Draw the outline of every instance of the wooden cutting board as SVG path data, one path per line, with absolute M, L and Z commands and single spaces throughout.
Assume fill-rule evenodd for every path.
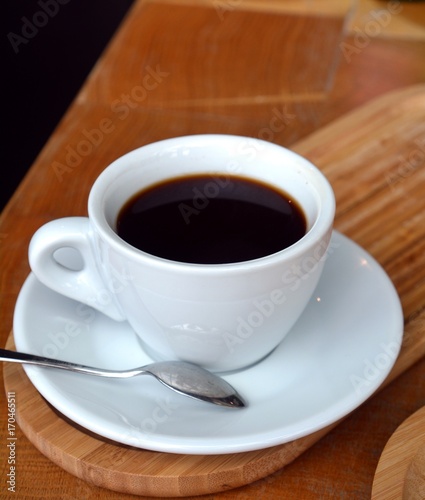
M 337 201 L 336 228 L 363 246 L 383 265 L 398 290 L 405 314 L 405 335 L 400 355 L 385 384 L 394 379 L 425 354 L 425 177 L 425 85 L 391 93 L 371 102 L 320 130 L 291 148 L 312 160 L 325 174 L 333 185 Z M 20 403 L 17 407 L 17 420 L 24 433 L 41 452 L 65 470 L 90 483 L 120 492 L 151 496 L 186 496 L 213 493 L 245 485 L 275 472 L 298 457 L 338 423 L 296 441 L 263 450 L 232 455 L 202 456 L 168 454 L 137 449 L 114 443 L 88 432 L 62 416 L 43 399 L 32 385 L 19 364 L 4 364 L 5 391 L 14 391 Z M 12 335 L 8 341 L 8 348 L 14 348 Z
M 378 464 L 373 482 L 372 493 L 372 500 L 423 500 L 425 496 L 425 406 L 408 418 L 400 425 L 391 437 L 385 447 Z

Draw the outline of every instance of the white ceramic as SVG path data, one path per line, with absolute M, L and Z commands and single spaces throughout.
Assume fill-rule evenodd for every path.
M 70 419 L 93 432 L 117 442 L 152 450 L 190 454 L 217 454 L 250 451 L 288 442 L 323 428 L 348 414 L 375 392 L 392 368 L 402 341 L 403 317 L 399 299 L 390 280 L 378 263 L 364 250 L 336 231 L 332 238 L 329 256 L 320 282 L 303 315 L 280 345 L 263 361 L 247 369 L 224 376 L 248 402 L 247 408 L 235 411 L 216 407 L 174 394 L 153 380 L 144 377 L 127 380 L 107 380 L 50 369 L 26 366 L 26 371 L 33 384 L 50 403 Z M 117 323 L 87 307 L 55 293 L 38 282 L 34 275 L 30 275 L 23 287 L 17 302 L 14 319 L 14 335 L 17 349 L 97 366 L 122 369 L 147 363 L 152 360 L 139 347 L 131 328 L 125 323 Z
M 332 188 L 319 170 L 306 160 L 285 148 L 257 139 L 219 135 L 199 135 L 170 139 L 142 147 L 116 160 L 98 177 L 90 193 L 88 206 L 89 218 L 67 218 L 54 221 L 41 228 L 32 238 L 29 254 L 31 268 L 40 281 L 57 292 L 90 305 L 116 320 L 127 320 L 155 359 L 181 359 L 199 364 L 213 371 L 226 371 L 248 366 L 270 353 L 281 341 L 302 313 L 320 277 L 332 228 L 335 206 Z M 118 212 L 128 199 L 143 188 L 162 180 L 190 173 L 210 173 L 213 177 L 210 184 L 233 174 L 262 180 L 287 192 L 301 205 L 307 218 L 308 230 L 305 236 L 287 249 L 259 259 L 234 264 L 208 265 L 190 264 L 166 260 L 140 251 L 123 241 L 114 231 Z M 55 260 L 54 253 L 62 247 L 75 248 L 81 255 L 85 264 L 78 270 L 69 270 Z M 206 185 L 205 196 L 216 190 Z M 199 205 L 198 195 L 194 195 L 194 207 Z

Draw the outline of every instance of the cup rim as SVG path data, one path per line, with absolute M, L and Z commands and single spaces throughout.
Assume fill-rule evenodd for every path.
M 88 211 L 91 224 L 108 244 L 117 252 L 134 262 L 142 263 L 169 271 L 202 274 L 231 273 L 250 270 L 255 270 L 281 263 L 282 259 L 290 260 L 318 244 L 322 240 L 329 237 L 333 224 L 335 212 L 335 197 L 331 184 L 320 170 L 306 158 L 282 146 L 256 138 L 224 134 L 197 134 L 170 138 L 154 142 L 140 147 L 129 152 L 118 158 L 102 171 L 91 188 L 88 201 Z M 210 146 L 221 144 L 225 141 L 234 141 L 246 140 L 253 144 L 275 150 L 280 154 L 284 154 L 293 159 L 319 184 L 325 195 L 325 202 L 321 204 L 316 220 L 312 226 L 302 238 L 290 246 L 274 253 L 253 260 L 215 264 L 209 264 L 191 263 L 171 260 L 156 256 L 134 247 L 121 238 L 113 229 L 108 222 L 104 212 L 105 202 L 104 198 L 106 190 L 117 177 L 130 169 L 125 169 L 125 164 L 136 157 L 150 158 L 165 148 L 188 146 L 194 143 L 199 148 L 201 143 Z

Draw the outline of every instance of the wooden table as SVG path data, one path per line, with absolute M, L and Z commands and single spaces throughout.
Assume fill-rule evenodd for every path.
M 135 4 L 56 130 L 2 214 L 0 234 L 1 248 L 1 346 L 11 331 L 14 305 L 20 288 L 28 274 L 27 249 L 32 234 L 43 223 L 62 216 L 86 214 L 87 196 L 94 179 L 113 159 L 138 146 L 164 138 L 195 133 L 225 133 L 258 137 L 289 147 L 335 119 L 390 91 L 425 82 L 425 6 L 421 3 L 327 0 L 313 2 L 293 0 L 150 0 L 139 0 Z M 362 499 L 370 498 L 375 470 L 383 448 L 393 432 L 406 418 L 425 404 L 425 362 L 423 358 L 362 406 L 288 466 L 253 484 L 207 497 L 227 499 L 265 498 L 312 499 L 324 498 Z M 7 425 L 7 402 L 2 392 L 0 402 L 2 498 L 120 499 L 138 497 L 115 493 L 89 484 L 67 473 L 42 455 L 19 429 L 17 436 L 17 495 L 8 495 L 5 485 L 8 470 Z M 409 312 L 405 325 L 413 322 L 423 335 L 425 331 L 425 302 L 416 298 L 415 306 L 404 303 Z M 353 230 L 349 235 L 370 250 L 374 249 L 367 236 Z M 342 230 L 348 226 L 341 212 L 335 227 Z M 412 286 L 424 290 L 424 278 L 419 276 Z

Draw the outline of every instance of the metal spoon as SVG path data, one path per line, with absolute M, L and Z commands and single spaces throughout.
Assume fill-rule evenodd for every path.
M 157 362 L 141 367 L 120 371 L 95 368 L 73 363 L 5 349 L 0 349 L 0 361 L 9 361 L 62 369 L 97 376 L 113 378 L 128 378 L 140 375 L 151 375 L 167 387 L 180 394 L 196 399 L 226 407 L 243 408 L 245 404 L 234 388 L 223 379 L 194 364 L 181 361 L 171 361 Z

